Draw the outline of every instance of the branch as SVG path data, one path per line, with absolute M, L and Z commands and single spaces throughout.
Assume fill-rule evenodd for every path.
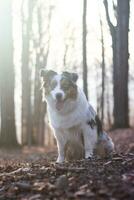
M 30 168 L 20 168 L 14 171 L 9 172 L 5 173 L 7 172 L 1 173 L 0 172 L 0 177 L 4 176 L 8 176 L 13 175 L 24 172 L 26 172 L 30 171 Z
M 108 8 L 108 4 L 107 0 L 104 0 L 104 6 L 105 8 L 107 21 L 110 29 L 111 35 L 113 35 L 115 31 L 115 27 L 112 23 L 110 19 L 109 11 Z
M 117 21 L 117 5 L 115 5 L 114 0 L 111 2 L 113 3 L 113 7 L 114 15 Z

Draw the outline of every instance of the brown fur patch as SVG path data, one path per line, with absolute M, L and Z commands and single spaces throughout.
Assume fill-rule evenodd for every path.
M 71 136 L 71 138 L 66 144 L 64 149 L 65 155 L 66 160 L 68 161 L 75 160 L 79 160 L 84 158 L 84 147 L 83 136 L 80 128 L 79 125 L 78 126 L 74 126 L 68 129 Z
M 57 83 L 54 79 L 53 81 L 49 81 L 45 83 L 44 84 L 45 91 L 45 95 L 49 95 L 51 91 L 52 90 L 56 87 Z
M 72 99 L 76 99 L 77 97 L 77 85 L 71 81 L 67 79 L 63 78 L 61 81 L 61 89 L 65 92 L 66 96 L 66 99 L 69 99 L 67 98 Z

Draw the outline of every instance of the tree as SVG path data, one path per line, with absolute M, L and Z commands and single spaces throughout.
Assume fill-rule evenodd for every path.
M 102 71 L 102 87 L 101 102 L 101 121 L 103 125 L 104 117 L 104 105 L 105 101 L 104 103 L 105 99 L 105 75 L 106 77 L 105 72 L 105 54 L 104 41 L 103 26 L 102 21 L 100 16 L 100 22 L 101 36 L 101 40 L 102 54 L 102 61 L 101 65 Z
M 32 20 L 33 4 L 33 0 L 31 0 L 27 2 L 28 10 L 28 18 L 26 19 L 24 10 L 24 6 L 25 0 L 23 0 L 22 3 L 22 144 L 27 144 L 28 142 L 30 146 L 31 142 L 32 128 L 32 124 L 31 101 L 31 77 L 30 64 L 30 41 L 32 25 Z
M 75 50 L 75 38 L 76 40 L 75 33 L 75 29 L 70 22 L 66 25 L 65 29 L 64 42 L 64 47 L 63 62 L 64 69 L 61 70 L 66 70 L 66 67 L 68 70 L 72 69 L 70 70 L 75 70 L 75 62 L 70 55 L 72 55 L 72 54 Z
M 108 128 L 111 128 L 112 127 L 112 123 L 110 109 L 111 105 L 110 104 L 110 96 L 109 92 L 110 88 L 109 87 L 109 81 L 107 78 L 107 86 L 106 95 L 106 99 L 107 113 L 107 120 Z
M 88 74 L 87 65 L 87 44 L 86 46 L 87 40 L 87 26 L 86 22 L 87 8 L 87 0 L 83 0 L 83 23 L 82 21 L 83 25 L 82 23 L 83 27 L 83 36 L 82 40 L 83 48 L 83 88 L 86 96 L 88 99 L 88 83 L 87 79 L 88 75 L 87 72 Z
M 14 94 L 14 75 L 13 54 L 13 48 L 12 27 L 12 1 L 10 0 L 6 0 L 4 1 L 0 1 L 0 26 L 2 27 L 0 33 L 0 96 L 1 116 L 1 130 L 0 141 L 0 145 L 8 147 L 13 147 L 17 146 L 16 132 L 15 121 L 15 115 Z
M 33 125 L 33 129 L 34 143 L 39 145 L 42 146 L 44 145 L 45 137 L 45 131 L 46 129 L 45 124 L 46 106 L 46 102 L 42 102 L 42 93 L 40 89 L 41 85 L 40 79 L 39 72 L 41 68 L 45 68 L 47 66 L 47 62 L 49 53 L 50 43 L 51 37 L 50 30 L 52 14 L 54 7 L 54 6 L 50 4 L 52 3 L 48 1 L 48 3 L 45 3 L 47 4 L 43 6 L 43 2 L 38 5 L 36 15 L 37 13 L 37 35 L 35 35 L 34 42 L 34 48 L 36 57 L 35 66 L 35 70 L 34 89 L 34 97 L 33 116 L 33 120 L 34 124 Z M 46 14 L 47 12 L 47 16 Z
M 124 128 L 129 126 L 129 119 L 128 98 L 128 69 L 129 71 L 128 60 L 129 56 L 128 49 L 128 40 L 129 20 L 129 5 L 130 1 L 122 0 L 117 0 L 117 7 L 116 7 L 113 2 L 113 6 L 115 14 L 117 20 L 117 24 L 115 27 L 111 21 L 108 8 L 108 1 L 104 0 L 105 9 L 106 13 L 107 20 L 112 38 L 113 59 L 113 84 L 114 104 L 114 112 L 113 110 L 114 118 L 114 127 L 117 128 Z

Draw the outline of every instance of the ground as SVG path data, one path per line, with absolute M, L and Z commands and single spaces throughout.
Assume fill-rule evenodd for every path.
M 103 200 L 130 200 L 134 199 L 134 129 L 129 129 L 125 130 L 117 130 L 110 133 L 116 145 L 116 152 L 113 157 L 108 159 L 100 159 L 94 158 L 91 160 L 85 160 L 69 163 L 60 164 L 55 164 L 56 157 L 57 155 L 56 151 L 50 152 L 49 153 L 50 149 L 46 149 L 26 148 L 22 150 L 15 151 L 15 150 L 10 151 L 0 150 L 0 200 L 10 200 L 14 199 L 23 200 L 58 199 L 80 199 Z

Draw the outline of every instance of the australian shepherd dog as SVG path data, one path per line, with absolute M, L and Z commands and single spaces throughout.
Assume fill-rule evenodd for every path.
M 66 71 L 59 74 L 54 71 L 42 69 L 40 72 L 40 76 L 42 77 L 42 87 L 43 101 L 47 101 L 47 106 L 50 123 L 54 130 L 54 135 L 57 141 L 58 153 L 57 163 L 62 163 L 66 158 L 67 160 L 74 159 L 84 159 L 82 158 L 88 159 L 92 158 L 94 151 L 98 149 L 98 153 L 102 153 L 107 156 L 111 154 L 114 150 L 114 145 L 111 138 L 105 133 L 102 129 L 101 123 L 94 110 L 90 104 L 87 100 L 83 90 L 78 87 L 77 83 L 78 75 L 75 73 L 66 72 Z

